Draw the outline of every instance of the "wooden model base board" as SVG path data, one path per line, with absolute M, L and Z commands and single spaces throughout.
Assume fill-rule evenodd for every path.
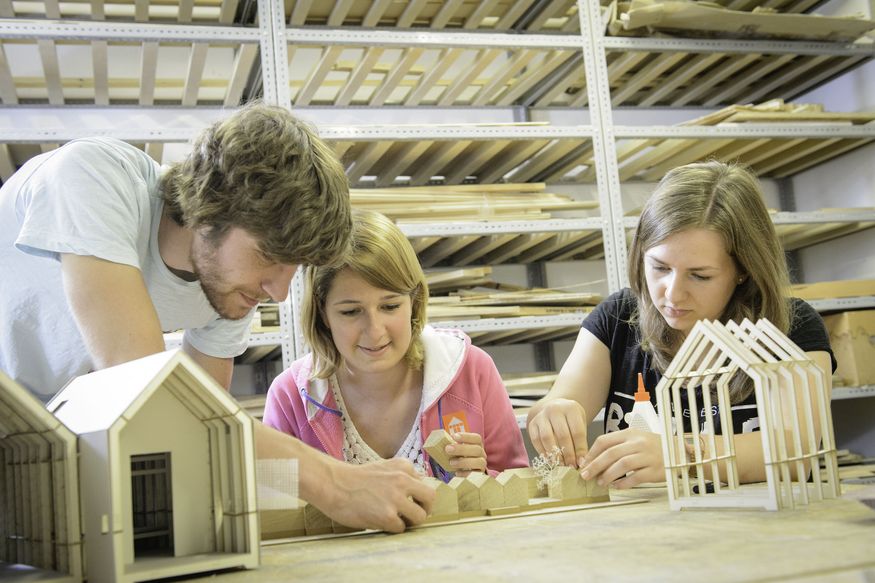
M 464 523 L 506 519 L 518 516 L 528 516 L 540 514 L 548 514 L 627 505 L 646 502 L 646 499 L 623 499 L 600 501 L 595 502 L 589 499 L 584 502 L 572 500 L 558 500 L 545 498 L 533 499 L 528 507 L 518 507 L 519 512 L 507 513 L 503 512 L 511 509 L 492 509 L 498 514 L 484 514 L 488 511 L 481 511 L 481 515 L 458 519 L 452 518 L 448 520 L 430 522 L 407 529 L 413 530 Z M 382 533 L 384 531 L 372 530 L 362 530 L 356 532 L 297 537 L 280 539 L 262 540 L 262 546 L 268 546 L 291 543 Z M 439 519 L 443 517 L 429 517 Z

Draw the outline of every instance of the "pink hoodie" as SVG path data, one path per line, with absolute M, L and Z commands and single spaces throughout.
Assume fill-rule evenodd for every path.
M 423 413 L 420 419 L 420 429 L 424 440 L 435 429 L 447 426 L 462 418 L 467 421 L 467 431 L 480 434 L 483 440 L 489 474 L 494 476 L 505 469 L 528 466 L 528 459 L 520 431 L 505 388 L 490 355 L 472 345 L 469 338 L 459 330 L 435 329 L 428 326 L 421 333 L 425 351 L 423 393 Z M 324 379 L 309 379 L 312 366 L 312 355 L 307 355 L 295 362 L 275 379 L 268 393 L 263 420 L 265 424 L 296 437 L 308 444 L 342 461 L 343 426 L 329 382 Z

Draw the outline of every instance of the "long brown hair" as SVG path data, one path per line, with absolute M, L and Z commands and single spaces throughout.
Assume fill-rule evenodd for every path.
M 683 340 L 683 333 L 670 327 L 651 301 L 646 281 L 643 261 L 645 253 L 675 233 L 694 228 L 708 229 L 721 235 L 726 248 L 744 279 L 736 288 L 720 318 L 722 322 L 767 319 L 783 332 L 788 332 L 792 315 L 786 293 L 789 288 L 789 278 L 785 256 L 764 201 L 760 184 L 752 172 L 739 165 L 711 161 L 686 165 L 672 170 L 665 175 L 644 207 L 631 245 L 629 261 L 629 281 L 639 307 L 631 319 L 639 328 L 642 349 L 651 354 L 655 368 L 663 373 Z M 750 394 L 753 385 L 740 379 L 732 387 L 733 401 L 742 400 Z

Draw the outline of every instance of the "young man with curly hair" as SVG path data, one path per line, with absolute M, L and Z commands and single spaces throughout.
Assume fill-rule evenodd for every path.
M 348 186 L 343 169 L 332 152 L 309 127 L 282 108 L 252 103 L 204 131 L 184 161 L 164 169 L 136 147 L 108 138 L 79 139 L 28 161 L 0 190 L 0 368 L 45 401 L 73 377 L 165 350 L 163 332 L 184 329 L 183 349 L 225 388 L 230 386 L 234 358 L 247 347 L 250 321 L 258 302 L 285 299 L 298 264 L 329 264 L 336 260 L 348 246 L 351 225 Z M 398 460 L 356 468 L 336 462 L 296 440 L 258 424 L 258 456 L 298 458 L 301 495 L 344 524 L 398 530 L 424 519 L 431 496 L 409 467 Z

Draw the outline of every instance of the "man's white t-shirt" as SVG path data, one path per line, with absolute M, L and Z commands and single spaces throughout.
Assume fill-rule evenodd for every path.
M 163 202 L 158 191 L 161 167 L 141 150 L 115 139 L 91 138 L 73 141 L 58 149 L 31 159 L 0 188 L 0 369 L 45 401 L 73 377 L 89 372 L 94 367 L 66 300 L 62 284 L 60 253 L 87 255 L 140 269 L 164 331 L 185 330 L 184 339 L 204 354 L 222 358 L 240 355 L 248 344 L 251 315 L 236 321 L 222 319 L 209 304 L 198 282 L 187 282 L 170 272 L 160 257 L 157 237 Z

